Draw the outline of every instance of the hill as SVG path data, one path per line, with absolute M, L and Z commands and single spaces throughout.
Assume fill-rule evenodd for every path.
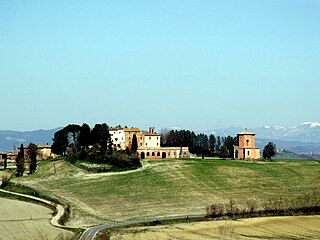
M 39 191 L 57 198 L 71 206 L 71 218 L 69 224 L 73 226 L 86 226 L 101 223 L 139 218 L 151 218 L 159 216 L 189 215 L 196 214 L 205 214 L 207 206 L 214 203 L 228 203 L 232 198 L 239 208 L 246 208 L 248 201 L 254 201 L 260 207 L 263 202 L 281 197 L 291 202 L 301 195 L 317 193 L 320 187 L 320 165 L 318 161 L 293 161 L 256 162 L 204 159 L 190 159 L 186 160 L 174 159 L 155 159 L 151 160 L 145 159 L 143 163 L 143 169 L 128 172 L 112 173 L 99 173 L 95 174 L 87 172 L 63 160 L 46 160 L 40 164 L 38 170 L 35 174 L 13 179 L 14 182 L 35 188 Z

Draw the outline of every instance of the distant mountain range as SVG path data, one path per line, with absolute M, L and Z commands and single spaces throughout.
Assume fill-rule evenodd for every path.
M 280 126 L 267 126 L 249 129 L 255 133 L 257 138 L 256 142 L 258 147 L 263 148 L 267 143 L 271 141 L 276 144 L 278 149 L 285 149 L 292 152 L 299 153 L 304 153 L 308 154 L 315 153 L 320 153 L 320 123 L 316 122 L 305 122 L 298 125 L 288 128 Z M 241 127 L 229 127 L 231 128 L 217 129 L 203 132 L 208 135 L 213 134 L 216 136 L 237 136 L 235 135 L 245 129 Z
M 57 129 L 46 130 L 24 131 L 25 132 L 17 131 L 12 131 L 0 130 L 0 152 L 7 151 L 13 151 L 15 147 L 16 148 L 20 146 L 21 144 L 28 145 L 31 143 L 40 144 L 45 144 L 47 143 L 51 145 L 52 144 L 52 140 L 54 133 L 60 129 L 62 128 L 55 128 Z
M 262 149 L 267 143 L 271 141 L 276 144 L 278 149 L 284 149 L 296 153 L 306 153 L 304 154 L 320 153 L 320 123 L 316 122 L 305 122 L 289 128 L 278 126 L 267 126 L 255 128 L 249 128 L 249 130 L 256 133 L 257 142 L 257 146 Z M 30 142 L 38 144 L 43 144 L 45 143 L 52 144 L 52 139 L 55 132 L 62 128 L 55 128 L 57 129 L 45 130 L 27 131 L 23 132 L 19 131 L 0 131 L 0 151 L 10 151 L 14 150 L 14 146 L 18 147 L 21 143 L 28 146 Z M 208 135 L 213 134 L 216 136 L 220 136 L 224 137 L 229 135 L 234 136 L 245 129 L 242 127 L 228 127 L 230 128 L 217 129 L 201 132 Z M 177 130 L 179 129 L 175 128 L 173 129 Z

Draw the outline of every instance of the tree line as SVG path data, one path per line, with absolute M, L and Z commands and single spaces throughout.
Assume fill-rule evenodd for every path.
M 37 166 L 37 156 L 39 152 L 38 151 L 38 147 L 36 144 L 32 143 L 31 142 L 27 148 L 27 156 L 29 157 L 30 161 L 29 170 L 29 174 L 33 174 L 36 170 Z M 22 176 L 25 170 L 25 157 L 24 148 L 23 144 L 21 144 L 16 160 L 17 173 L 15 174 L 18 176 Z
M 189 147 L 189 151 L 193 154 L 200 155 L 204 158 L 206 156 L 218 156 L 222 158 L 233 158 L 234 147 L 237 143 L 237 138 L 229 136 L 226 137 L 216 136 L 212 134 L 208 135 L 201 133 L 196 135 L 193 131 L 185 130 L 170 130 L 172 131 L 163 130 L 161 134 L 161 146 L 168 147 Z

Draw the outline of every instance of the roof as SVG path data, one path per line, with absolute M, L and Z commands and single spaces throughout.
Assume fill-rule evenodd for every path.
M 124 131 L 127 132 L 138 132 L 141 130 L 138 128 L 125 128 Z
M 146 136 L 160 136 L 160 134 L 148 132 L 149 131 L 141 131 L 142 134 Z
M 109 131 L 115 131 L 124 130 L 124 128 L 110 128 Z
M 252 132 L 247 130 L 246 128 L 245 131 L 238 133 L 238 135 L 254 135 L 256 134 Z
M 51 148 L 51 146 L 47 144 L 40 144 L 36 146 L 39 148 L 37 149 L 42 148 Z

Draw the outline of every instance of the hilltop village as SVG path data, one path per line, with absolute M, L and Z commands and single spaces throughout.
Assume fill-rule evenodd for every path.
M 154 127 L 149 127 L 149 131 L 136 128 L 118 127 L 113 127 L 108 129 L 109 139 L 110 137 L 113 151 L 128 151 L 128 149 L 132 149 L 133 142 L 135 141 L 136 147 L 135 154 L 140 159 L 148 158 L 149 159 L 182 158 L 186 158 L 195 157 L 195 154 L 191 154 L 188 146 L 161 146 L 161 134 L 157 133 Z M 229 157 L 236 159 L 241 159 L 256 160 L 261 158 L 260 154 L 260 150 L 255 144 L 255 133 L 251 132 L 246 129 L 245 131 L 238 133 L 233 148 L 233 153 L 229 152 Z M 45 144 L 39 144 L 37 147 L 37 154 L 36 159 L 38 161 L 59 156 L 59 152 L 52 150 L 52 146 Z M 4 152 L 0 153 L 0 161 L 5 167 L 9 165 L 13 166 L 16 165 L 16 161 L 19 151 L 21 151 L 21 146 L 17 152 Z M 25 163 L 25 169 L 29 168 L 30 164 L 30 158 L 28 155 L 28 146 L 23 146 Z M 93 148 L 93 145 L 87 145 L 88 149 Z

